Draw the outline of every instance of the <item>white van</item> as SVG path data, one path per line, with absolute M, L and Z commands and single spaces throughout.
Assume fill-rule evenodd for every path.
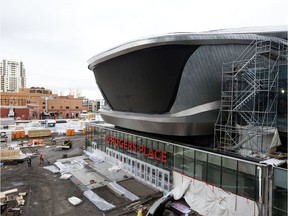
M 45 127 L 55 127 L 56 121 L 52 119 L 45 119 Z

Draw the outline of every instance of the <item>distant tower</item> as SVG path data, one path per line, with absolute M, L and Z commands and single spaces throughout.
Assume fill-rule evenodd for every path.
M 26 86 L 26 73 L 23 62 L 22 61 L 8 60 L 5 59 L 0 62 L 0 75 L 1 77 L 0 82 L 1 92 L 18 92 L 19 87 L 20 88 L 25 88 Z

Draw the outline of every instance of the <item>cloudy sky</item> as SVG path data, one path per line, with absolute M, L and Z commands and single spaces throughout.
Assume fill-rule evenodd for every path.
M 87 60 L 97 54 L 126 42 L 144 37 L 166 33 L 177 32 L 198 32 L 219 29 L 245 27 L 279 25 L 288 25 L 287 9 L 288 5 L 288 0 L 244 0 L 238 1 L 226 0 L 147 0 L 30 0 L 1 0 L 1 37 L 0 58 L 22 60 L 26 68 L 27 87 L 37 86 L 48 88 L 56 92 L 60 90 L 75 89 L 82 89 L 82 95 L 92 99 L 98 99 L 102 97 L 98 89 L 93 74 L 87 67 Z

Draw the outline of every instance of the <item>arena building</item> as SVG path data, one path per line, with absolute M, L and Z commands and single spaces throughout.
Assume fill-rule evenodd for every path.
M 87 147 L 106 153 L 106 160 L 122 167 L 143 181 L 166 192 L 172 191 L 174 199 L 184 198 L 191 208 L 203 215 L 213 215 L 206 212 L 222 212 L 217 215 L 287 215 L 287 27 L 270 27 L 264 28 L 224 30 L 199 33 L 174 33 L 140 39 L 124 44 L 92 57 L 88 63 L 95 76 L 97 84 L 110 109 L 100 111 L 101 116 L 110 126 L 97 123 L 87 124 Z M 214 207 L 209 206 L 212 201 Z

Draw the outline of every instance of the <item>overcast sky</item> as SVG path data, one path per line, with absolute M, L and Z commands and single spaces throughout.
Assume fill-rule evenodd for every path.
M 98 99 L 102 97 L 97 87 L 93 73 L 87 67 L 87 60 L 97 54 L 121 44 L 144 37 L 166 33 L 177 32 L 196 32 L 230 28 L 278 25 L 288 25 L 287 9 L 288 5 L 288 0 L 241 0 L 235 1 L 229 0 L 150 0 L 41 0 L 1 0 L 1 41 L 0 54 L 1 59 L 7 59 L 22 60 L 26 68 L 27 85 L 28 89 L 33 86 L 44 87 L 54 91 L 72 89 L 82 89 L 82 95 L 92 99 Z

